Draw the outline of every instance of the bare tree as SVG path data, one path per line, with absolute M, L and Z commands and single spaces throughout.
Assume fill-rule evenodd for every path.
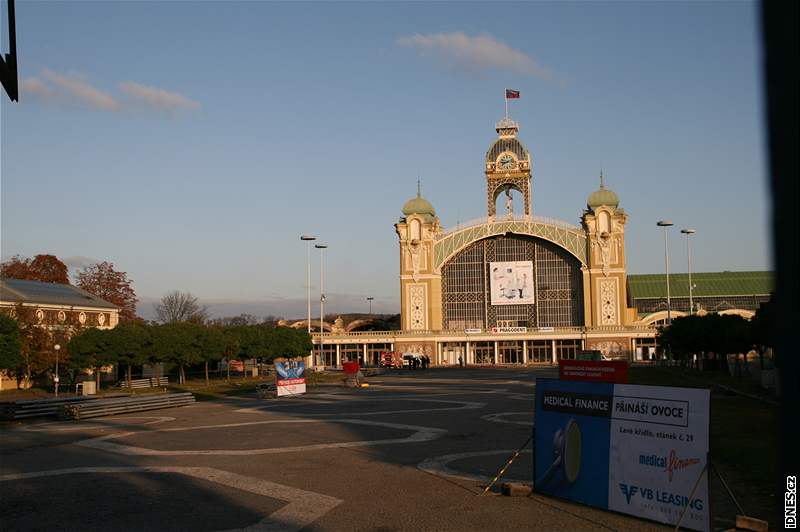
M 198 302 L 197 298 L 188 292 L 173 291 L 162 297 L 159 303 L 153 305 L 159 322 L 166 323 L 186 322 L 203 323 L 208 319 L 208 311 L 206 306 L 201 306 Z

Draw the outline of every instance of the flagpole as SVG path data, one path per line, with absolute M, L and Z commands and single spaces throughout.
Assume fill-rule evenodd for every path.
M 503 89 L 505 90 L 504 94 L 505 108 L 505 117 L 507 120 L 508 116 L 508 93 L 508 89 Z

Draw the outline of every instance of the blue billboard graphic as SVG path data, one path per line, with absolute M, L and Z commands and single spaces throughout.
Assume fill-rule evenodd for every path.
M 709 398 L 709 390 L 588 382 L 562 381 L 555 379 L 536 379 L 534 486 L 536 492 L 674 525 L 685 511 L 681 526 L 697 530 L 709 530 L 707 458 Z M 691 493 L 699 477 L 698 489 Z

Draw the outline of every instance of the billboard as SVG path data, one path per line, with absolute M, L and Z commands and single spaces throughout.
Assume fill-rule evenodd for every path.
M 517 261 L 513 262 L 489 262 L 490 291 L 491 305 L 499 305 L 534 304 L 535 300 L 533 281 L 533 263 L 529 261 Z
M 281 396 L 302 394 L 306 392 L 306 384 L 304 375 L 305 365 L 303 360 L 289 360 L 283 359 L 274 361 L 274 365 L 276 373 L 277 396 Z
M 688 505 L 681 526 L 702 531 L 710 529 L 708 478 L 706 466 L 709 441 L 709 390 L 699 389 L 537 379 L 535 417 L 534 488 L 537 492 L 639 517 L 674 525 Z M 699 477 L 696 491 L 691 494 Z

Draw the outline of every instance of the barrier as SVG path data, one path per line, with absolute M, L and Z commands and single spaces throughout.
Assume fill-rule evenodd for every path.
M 96 397 L 82 397 L 72 397 L 45 399 L 37 399 L 21 400 L 0 404 L 0 416 L 4 419 L 21 419 L 37 417 L 55 416 L 64 405 L 82 402 L 93 401 L 97 399 Z
M 119 414 L 185 406 L 195 402 L 194 396 L 189 392 L 182 393 L 170 393 L 110 399 L 100 399 L 82 403 L 64 404 L 61 408 L 60 414 L 62 418 L 78 420 Z

